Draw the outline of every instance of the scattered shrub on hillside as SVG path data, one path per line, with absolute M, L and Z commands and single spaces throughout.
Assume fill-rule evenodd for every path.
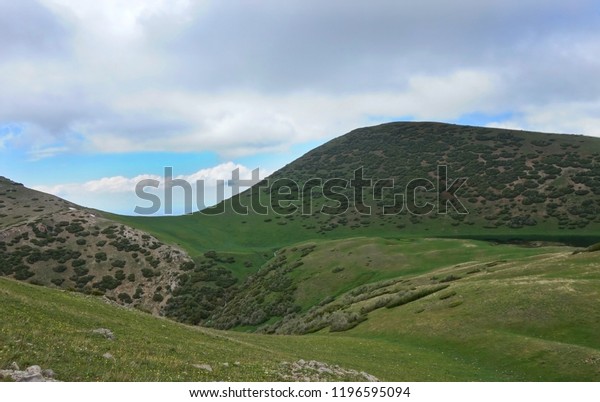
M 436 286 L 427 287 L 406 293 L 401 293 L 391 298 L 387 305 L 386 303 L 386 308 L 391 308 L 400 306 L 417 300 L 444 289 L 450 285 L 438 285 Z
M 111 261 L 111 266 L 114 267 L 120 268 L 124 268 L 126 264 L 126 261 L 117 259 L 118 260 L 115 260 Z
M 124 303 L 131 304 L 133 301 L 129 294 L 125 293 L 121 293 L 118 295 L 118 299 L 122 301 Z
M 193 261 L 187 261 L 180 264 L 180 269 L 183 271 L 188 271 L 193 269 L 197 266 L 196 265 Z
M 67 269 L 68 268 L 64 265 L 59 265 L 54 267 L 53 266 L 52 270 L 57 273 L 61 273 L 66 271 Z
M 103 276 L 101 281 L 97 282 L 92 285 L 95 288 L 105 290 L 112 290 L 121 285 L 121 281 L 120 281 L 113 277 L 108 275 L 104 276 Z
M 456 276 L 451 274 L 440 280 L 441 283 L 445 283 L 458 280 L 462 278 L 458 276 Z
M 439 298 L 441 300 L 449 299 L 450 298 L 456 295 L 456 292 L 454 291 L 450 291 L 440 295 Z
M 107 261 L 107 254 L 104 252 L 98 252 L 94 255 L 95 260 L 99 263 L 103 261 Z
M 154 276 L 154 272 L 152 269 L 148 268 L 142 268 L 141 273 L 142 271 L 142 276 L 145 278 L 151 278 Z
M 329 318 L 330 332 L 338 332 L 345 331 L 351 329 L 355 327 L 359 324 L 367 319 L 366 315 L 361 315 L 355 312 L 351 312 L 341 311 L 338 310 L 331 314 Z

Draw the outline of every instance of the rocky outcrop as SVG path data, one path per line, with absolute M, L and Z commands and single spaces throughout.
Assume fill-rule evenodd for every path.
M 378 378 L 365 372 L 342 368 L 337 365 L 332 365 L 314 360 L 306 361 L 302 359 L 292 363 L 286 362 L 281 362 L 279 375 L 282 381 L 298 381 L 313 382 L 336 381 L 374 382 L 379 382 Z
M 20 369 L 17 363 L 13 362 L 7 370 L 0 370 L 0 380 L 8 379 L 17 382 L 56 382 L 54 370 L 49 369 L 43 369 L 37 365 L 30 366 L 23 370 Z

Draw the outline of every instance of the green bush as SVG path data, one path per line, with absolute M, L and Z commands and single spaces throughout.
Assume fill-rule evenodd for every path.
M 113 267 L 124 268 L 126 264 L 126 261 L 116 259 L 118 260 L 115 260 L 111 261 L 111 266 Z
M 64 265 L 59 265 L 54 267 L 53 266 L 52 270 L 57 273 L 61 273 L 66 271 L 67 269 L 68 268 Z
M 131 304 L 133 301 L 129 294 L 125 293 L 121 293 L 118 295 L 118 299 L 122 301 L 124 303 Z
M 154 272 L 152 269 L 148 268 L 142 268 L 141 273 L 142 271 L 142 276 L 145 278 L 151 278 L 154 276 Z
M 104 290 L 112 290 L 121 285 L 121 281 L 120 281 L 113 277 L 108 275 L 104 276 L 103 276 L 101 281 L 93 284 L 93 287 L 96 288 Z

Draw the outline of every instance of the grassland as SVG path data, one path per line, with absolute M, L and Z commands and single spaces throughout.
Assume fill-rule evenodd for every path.
M 0 368 L 15 361 L 22 366 L 36 364 L 54 369 L 59 379 L 75 381 L 234 381 L 283 379 L 281 361 L 314 360 L 370 373 L 385 381 L 445 380 L 534 381 L 600 381 L 600 266 L 597 252 L 573 253 L 576 249 L 552 241 L 581 246 L 597 242 L 600 218 L 600 139 L 427 123 L 399 123 L 357 130 L 314 150 L 274 174 L 269 180 L 278 184 L 267 190 L 255 187 L 223 202 L 223 214 L 198 213 L 175 217 L 125 217 L 83 209 L 112 227 L 108 245 L 126 253 L 126 266 L 136 271 L 134 247 L 146 248 L 149 236 L 132 228 L 155 235 L 157 248 L 175 246 L 185 252 L 185 259 L 171 275 L 152 276 L 169 280 L 147 293 L 160 292 L 160 313 L 183 323 L 198 324 L 214 329 L 183 325 L 131 309 L 137 304 L 116 299 L 130 309 L 107 304 L 96 297 L 40 287 L 0 278 L 3 317 L 0 323 Z M 336 215 L 318 212 L 331 205 L 322 188 L 303 199 L 300 188 L 313 178 L 350 180 L 358 167 L 374 179 L 392 178 L 402 185 L 411 177 L 435 178 L 437 165 L 446 164 L 453 177 L 468 176 L 468 185 L 460 195 L 469 214 L 380 214 L 392 194 L 379 199 L 367 195 L 366 202 L 373 208 L 371 215 L 361 214 L 350 197 L 338 203 L 348 209 Z M 12 275 L 16 260 L 24 273 L 30 260 L 36 276 L 51 274 L 44 261 L 53 258 L 48 231 L 56 225 L 39 221 L 39 213 L 57 215 L 57 210 L 69 216 L 68 227 L 79 223 L 75 206 L 42 194 L 26 193 L 40 202 L 31 203 L 21 185 L 4 180 L 0 189 L 0 234 L 5 238 L 0 268 Z M 77 264 L 100 264 L 84 238 L 62 236 L 67 247 L 86 246 Z M 248 204 L 252 199 L 268 206 L 266 213 L 235 214 L 232 203 Z M 290 179 L 301 187 L 289 188 L 283 206 L 271 197 L 282 189 L 282 179 Z M 111 328 L 118 338 L 111 342 L 90 332 L 97 327 Z M 418 193 L 417 203 L 433 202 L 437 193 Z M 165 255 L 138 263 L 172 263 Z M 313 213 L 303 214 L 295 210 L 315 201 Z M 86 236 L 99 236 L 105 227 L 91 228 Z M 26 241 L 44 249 L 32 257 L 33 246 Z M 210 364 L 212 372 L 196 366 Z
M 562 247 L 522 248 L 504 245 L 493 246 L 475 243 L 475 247 L 464 247 L 465 257 L 444 263 L 443 257 L 421 268 L 388 273 L 392 277 L 409 281 L 415 286 L 451 275 L 461 278 L 451 281 L 446 289 L 393 308 L 380 308 L 369 312 L 367 320 L 344 332 L 331 332 L 326 328 L 309 335 L 266 335 L 204 329 L 187 326 L 136 311 L 106 304 L 97 298 L 0 279 L 0 294 L 3 306 L 3 318 L 0 324 L 0 367 L 15 361 L 21 365 L 36 364 L 54 369 L 59 379 L 75 381 L 91 380 L 152 381 L 278 380 L 281 361 L 312 359 L 364 371 L 388 381 L 435 380 L 600 381 L 600 317 L 597 307 L 600 302 L 600 274 L 595 253 L 571 254 L 572 249 Z M 455 245 L 446 240 L 417 239 L 414 246 L 414 256 Z M 90 332 L 101 326 L 115 332 L 116 341 L 109 341 Z M 344 309 L 358 311 L 369 299 L 348 302 Z M 343 296 L 357 289 L 352 279 L 339 289 L 352 288 L 335 299 L 349 301 Z M 193 364 L 210 364 L 213 372 L 195 368 Z M 108 351 L 115 359 L 106 359 L 101 356 Z M 331 250 L 332 244 L 322 244 L 322 250 Z M 375 245 L 384 246 L 387 241 L 377 240 Z M 316 257 L 319 249 L 305 257 Z

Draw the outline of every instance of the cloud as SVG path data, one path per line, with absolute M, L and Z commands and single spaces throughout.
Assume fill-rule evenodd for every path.
M 111 1 L 28 0 L 21 2 L 2 2 L 0 21 L 0 62 L 0 123 L 18 123 L 24 128 L 20 134 L 1 138 L 3 149 L 18 148 L 33 157 L 50 157 L 61 152 L 109 153 L 143 151 L 213 151 L 227 159 L 259 153 L 285 151 L 295 144 L 327 139 L 372 122 L 375 115 L 387 120 L 401 115 L 423 120 L 454 120 L 471 113 L 519 115 L 522 120 L 508 123 L 539 130 L 560 131 L 566 128 L 595 135 L 600 90 L 600 20 L 594 0 L 557 1 L 515 0 L 484 2 L 474 0 L 402 2 L 391 0 L 377 0 L 367 3 L 336 0 L 325 2 L 306 0 L 247 2 L 137 0 L 125 2 Z
M 158 196 L 164 204 L 165 184 L 166 177 L 157 175 L 143 174 L 132 177 L 119 176 L 105 177 L 81 183 L 73 183 L 32 186 L 36 190 L 55 195 L 84 206 L 101 209 L 124 214 L 132 214 L 136 206 L 143 206 L 145 201 L 136 196 L 136 186 L 145 180 L 154 180 L 159 182 L 159 187 L 145 187 L 144 191 Z M 192 199 L 197 200 L 197 183 L 201 181 L 204 191 L 203 197 L 198 202 L 194 201 L 194 210 L 198 203 L 208 206 L 216 204 L 218 198 L 217 191 L 218 181 L 222 180 L 226 183 L 233 178 L 232 173 L 237 168 L 241 179 L 252 179 L 252 170 L 243 165 L 232 162 L 226 162 L 215 166 L 198 170 L 190 174 L 173 176 L 173 180 L 182 180 L 190 184 L 192 191 Z M 175 214 L 182 214 L 185 209 L 183 191 L 178 187 L 174 187 L 173 191 L 174 203 L 173 210 Z M 259 178 L 261 179 L 273 173 L 263 169 L 259 169 Z M 224 191 L 226 197 L 231 196 L 232 188 L 225 185 Z M 164 213 L 164 207 L 158 213 Z M 241 191 L 246 189 L 241 187 Z
M 21 0 L 17 1 L 3 0 L 0 4 L 0 58 L 5 60 L 9 58 L 23 56 L 35 59 L 46 57 L 64 56 L 68 51 L 68 38 L 70 33 L 68 25 L 41 4 L 32 0 Z

